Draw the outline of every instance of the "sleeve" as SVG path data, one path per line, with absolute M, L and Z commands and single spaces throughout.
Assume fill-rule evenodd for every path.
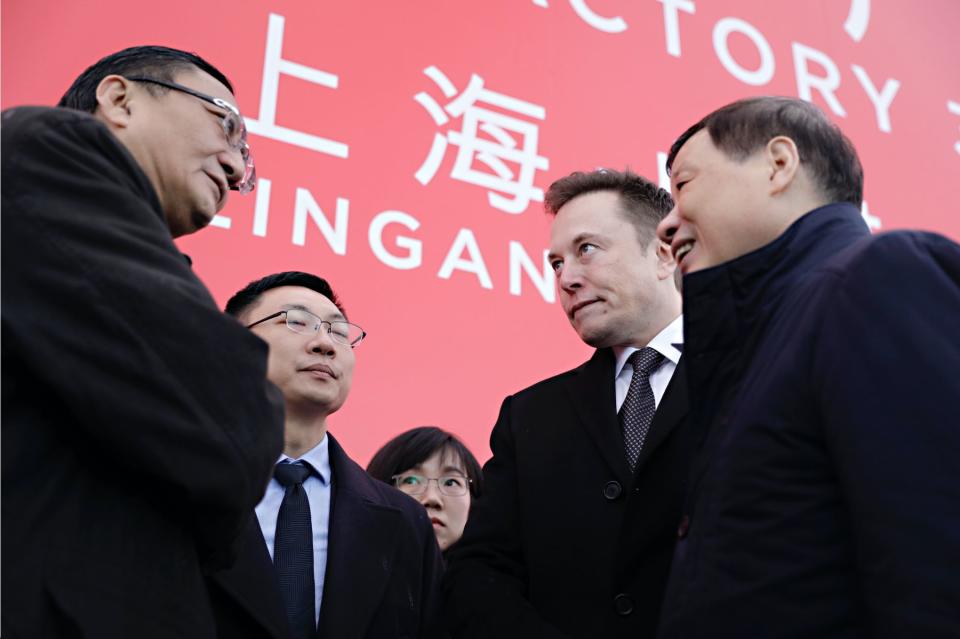
M 93 451 L 89 464 L 110 464 L 123 469 L 126 479 L 142 485 L 144 495 L 194 529 L 201 557 L 212 561 L 234 539 L 262 494 L 282 444 L 282 402 L 278 391 L 266 381 L 266 345 L 232 319 L 221 313 L 169 237 L 153 190 L 126 150 L 97 120 L 78 114 L 45 118 L 7 117 L 3 121 L 2 199 L 3 349 L 26 367 L 25 373 L 66 408 L 70 418 L 60 425 L 64 441 L 83 441 L 83 451 Z
M 850 513 L 859 580 L 870 637 L 956 637 L 960 632 L 960 594 L 956 572 L 960 562 L 960 246 L 933 234 L 896 234 L 876 239 L 867 254 L 842 275 L 825 316 L 815 352 L 819 404 L 826 442 Z
M 444 612 L 453 636 L 459 639 L 482 639 L 528 638 L 561 639 L 566 636 L 542 619 L 526 597 L 526 571 L 523 554 L 516 454 L 511 421 L 512 398 L 508 397 L 503 403 L 491 436 L 492 457 L 484 467 L 484 493 L 472 506 L 463 537 L 448 552 L 448 567 L 444 582 Z

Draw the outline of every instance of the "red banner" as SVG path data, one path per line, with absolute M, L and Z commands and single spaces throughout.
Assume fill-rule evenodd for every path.
M 663 156 L 676 136 L 707 112 L 729 101 L 756 94 L 794 95 L 813 101 L 838 123 L 858 148 L 866 173 L 864 217 L 873 229 L 925 228 L 960 239 L 960 79 L 959 4 L 953 0 L 808 0 L 536 0 L 325 2 L 294 0 L 205 4 L 178 0 L 145 4 L 103 0 L 81 3 L 11 0 L 2 7 L 2 105 L 52 104 L 86 66 L 107 53 L 136 44 L 160 44 L 196 51 L 230 76 L 247 122 L 261 180 L 254 195 L 234 198 L 211 228 L 180 242 L 220 302 L 250 280 L 278 270 L 301 269 L 328 278 L 354 320 L 371 334 L 359 349 L 353 392 L 330 426 L 354 457 L 363 462 L 390 436 L 415 425 L 436 424 L 459 434 L 482 459 L 489 455 L 486 439 L 504 395 L 584 361 L 587 355 L 556 302 L 553 279 L 544 258 L 550 221 L 542 212 L 543 193 L 552 180 L 576 170 L 626 166 L 664 183 Z

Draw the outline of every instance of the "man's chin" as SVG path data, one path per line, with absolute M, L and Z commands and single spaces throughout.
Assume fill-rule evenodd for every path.
M 606 331 L 603 331 L 596 328 L 586 327 L 574 327 L 578 335 L 583 342 L 588 345 L 595 348 L 602 348 L 606 347 L 609 340 L 609 336 Z
M 192 227 L 191 234 L 208 226 L 212 220 L 215 213 L 213 215 L 209 215 L 203 212 L 197 211 L 191 217 Z

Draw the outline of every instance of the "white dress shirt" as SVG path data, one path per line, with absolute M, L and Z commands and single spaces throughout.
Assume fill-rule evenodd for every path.
M 681 356 L 681 351 L 675 345 L 683 346 L 683 328 L 682 315 L 680 315 L 655 336 L 646 346 L 654 349 L 665 357 L 664 361 L 659 368 L 649 376 L 650 385 L 654 395 L 656 407 L 658 407 Z M 615 393 L 616 409 L 618 413 L 624 401 L 633 376 L 633 367 L 627 365 L 627 359 L 639 348 L 631 347 L 614 347 L 614 353 L 616 357 L 615 368 Z
M 307 495 L 310 508 L 313 540 L 315 597 L 315 622 L 318 622 L 321 605 L 327 556 L 332 473 L 329 459 L 328 440 L 324 434 L 323 439 L 313 448 L 298 459 L 294 459 L 282 454 L 277 463 L 293 462 L 301 460 L 310 464 L 315 471 L 302 484 Z M 255 510 L 268 551 L 273 559 L 276 528 L 279 509 L 286 490 L 275 478 L 271 478 L 263 498 Z

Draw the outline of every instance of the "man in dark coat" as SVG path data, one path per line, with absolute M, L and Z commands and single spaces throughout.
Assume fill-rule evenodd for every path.
M 697 461 L 665 602 L 660 638 L 960 637 L 960 471 L 960 246 L 932 233 L 894 232 L 872 237 L 861 217 L 862 171 L 853 146 L 817 108 L 798 99 L 761 97 L 744 100 L 715 111 L 680 136 L 668 158 L 676 207 L 658 229 L 683 270 L 686 350 L 692 421 L 705 429 L 705 446 Z
M 227 113 L 239 120 L 228 80 L 196 55 L 158 47 L 138 47 L 109 56 L 86 71 L 64 97 L 65 108 L 18 107 L 2 113 L 2 203 L 2 539 L 3 571 L 2 634 L 6 639 L 75 636 L 114 638 L 214 637 L 215 627 L 201 569 L 230 564 L 232 544 L 262 493 L 282 441 L 282 406 L 275 388 L 265 381 L 267 346 L 222 314 L 171 238 L 201 228 L 225 204 L 228 186 L 245 188 L 246 153 L 221 125 Z M 131 78 L 148 77 L 182 87 L 170 89 Z M 184 91 L 200 92 L 220 106 Z
M 655 227 L 673 205 L 668 193 L 636 174 L 602 170 L 587 174 L 576 173 L 552 184 L 546 198 L 547 210 L 554 214 L 549 257 L 556 275 L 561 304 L 579 338 L 598 349 L 587 363 L 512 395 L 504 401 L 490 440 L 493 456 L 484 469 L 485 495 L 475 503 L 462 540 L 448 551 L 449 564 L 445 586 L 445 613 L 455 637 L 579 637 L 632 638 L 650 636 L 655 630 L 681 512 L 684 483 L 696 438 L 684 422 L 686 410 L 680 296 L 675 283 L 675 264 L 666 245 L 656 240 Z M 646 397 L 645 422 L 630 408 L 640 396 Z M 640 355 L 651 355 L 649 369 L 635 369 Z
M 438 637 L 439 580 L 442 564 L 433 530 L 425 509 L 409 496 L 368 476 L 344 451 L 327 429 L 327 418 L 341 407 L 349 394 L 355 360 L 354 349 L 366 335 L 360 327 L 348 321 L 342 305 L 325 280 L 300 271 L 270 275 L 249 284 L 229 300 L 226 310 L 270 344 L 269 377 L 283 392 L 286 403 L 285 446 L 263 499 L 251 513 L 241 543 L 239 559 L 231 569 L 213 574 L 209 583 L 221 638 L 378 639 Z M 295 483 L 286 483 L 294 470 L 301 473 Z

